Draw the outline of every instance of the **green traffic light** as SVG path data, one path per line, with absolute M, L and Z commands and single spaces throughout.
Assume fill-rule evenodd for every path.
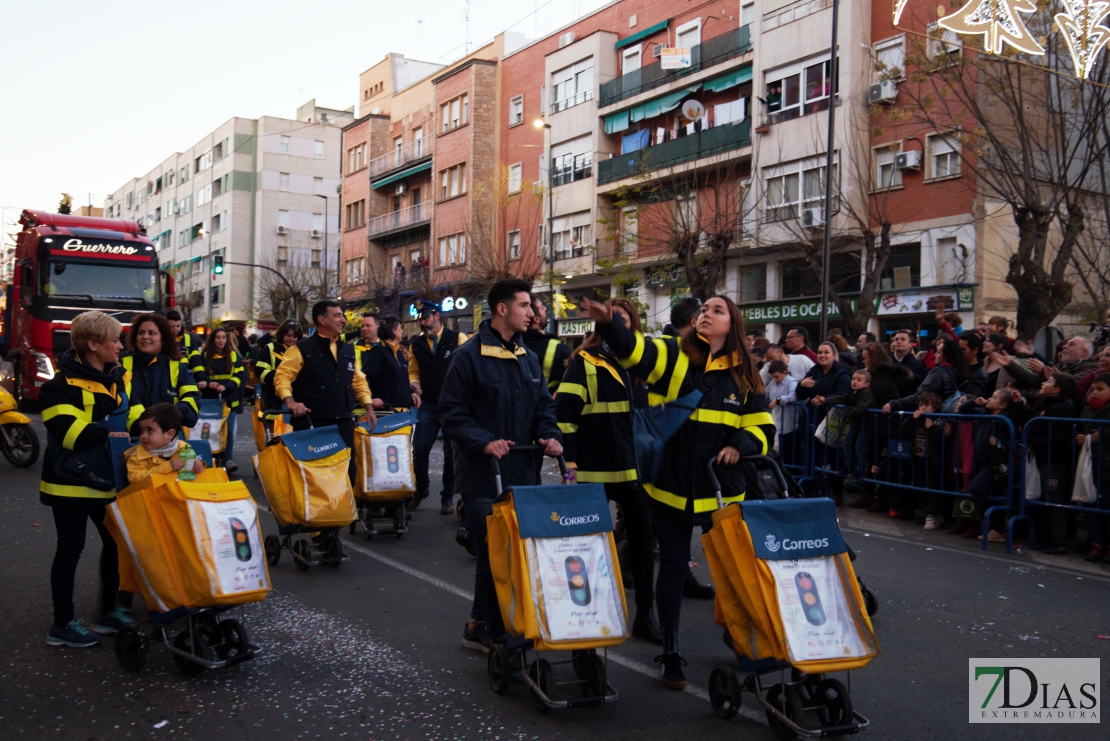
M 213 269 L 213 273 L 218 275 L 224 272 L 223 256 L 214 256 Z

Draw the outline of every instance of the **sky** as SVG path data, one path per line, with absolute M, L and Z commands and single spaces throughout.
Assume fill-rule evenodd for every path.
M 443 64 L 463 56 L 468 38 L 471 50 L 506 30 L 541 36 L 604 4 L 607 0 L 472 0 L 468 25 L 466 0 L 423 0 L 403 14 L 392 10 L 409 4 L 379 0 L 346 3 L 237 0 L 160 3 L 119 0 L 109 3 L 63 0 L 48 3 L 1 0 L 0 19 L 5 48 L 0 69 L 0 206 L 9 222 L 21 207 L 55 211 L 62 192 L 72 194 L 75 204 L 101 206 L 106 195 L 176 152 L 186 149 L 232 116 L 254 118 L 265 115 L 295 118 L 297 107 L 314 98 L 323 107 L 343 109 L 357 103 L 359 74 L 392 52 Z

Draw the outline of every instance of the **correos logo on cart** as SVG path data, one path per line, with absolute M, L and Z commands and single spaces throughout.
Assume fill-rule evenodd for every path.
M 307 448 L 309 452 L 323 452 L 328 450 L 333 449 L 338 447 L 338 443 L 331 443 L 324 445 L 320 446 L 316 446 L 308 445 Z
M 786 538 L 779 542 L 774 534 L 767 534 L 764 545 L 769 552 L 776 553 L 781 548 L 786 551 L 823 548 L 829 546 L 829 542 L 828 538 L 805 540 L 793 540 Z
M 595 513 L 590 515 L 571 517 L 561 516 L 556 512 L 551 512 L 551 521 L 558 522 L 560 526 L 576 526 L 590 524 L 600 522 L 600 515 Z

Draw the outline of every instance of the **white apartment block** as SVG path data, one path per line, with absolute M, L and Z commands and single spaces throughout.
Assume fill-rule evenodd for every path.
M 266 116 L 256 119 L 233 117 L 186 151 L 173 154 L 143 176 L 132 179 L 109 196 L 104 203 L 105 216 L 139 220 L 157 246 L 163 270 L 173 270 L 180 298 L 190 299 L 193 325 L 206 323 L 210 312 L 213 320 L 270 325 L 286 317 L 274 317 L 265 290 L 272 282 L 263 270 L 229 263 L 221 276 L 212 275 L 211 258 L 220 254 L 226 261 L 267 266 L 303 278 L 306 273 L 298 268 L 317 268 L 328 263 L 334 273 L 339 247 L 340 176 L 342 127 L 353 119 L 352 108 L 344 111 L 320 108 L 313 101 L 297 110 L 297 120 Z M 326 241 L 331 260 L 324 254 Z

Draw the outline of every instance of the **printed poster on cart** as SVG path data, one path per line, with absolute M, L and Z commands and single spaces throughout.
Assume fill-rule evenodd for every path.
M 269 588 L 268 577 L 264 562 L 264 552 L 261 541 L 256 508 L 250 498 L 229 501 L 207 502 L 193 502 L 202 512 L 214 563 L 209 565 L 209 573 L 214 568 L 220 593 L 227 594 Z
M 411 439 L 408 433 L 381 435 L 370 435 L 371 463 L 372 472 L 369 490 L 377 492 L 414 492 L 415 488 L 412 463 Z
M 545 639 L 553 642 L 584 640 L 627 635 L 624 611 L 611 558 L 607 533 L 556 538 L 527 538 L 530 560 L 534 567 L 533 579 L 539 582 L 539 588 L 533 592 L 542 599 L 547 621 Z
M 795 560 L 764 560 L 775 578 L 778 605 L 792 662 L 860 657 L 868 654 L 852 616 L 833 555 L 815 558 Z

